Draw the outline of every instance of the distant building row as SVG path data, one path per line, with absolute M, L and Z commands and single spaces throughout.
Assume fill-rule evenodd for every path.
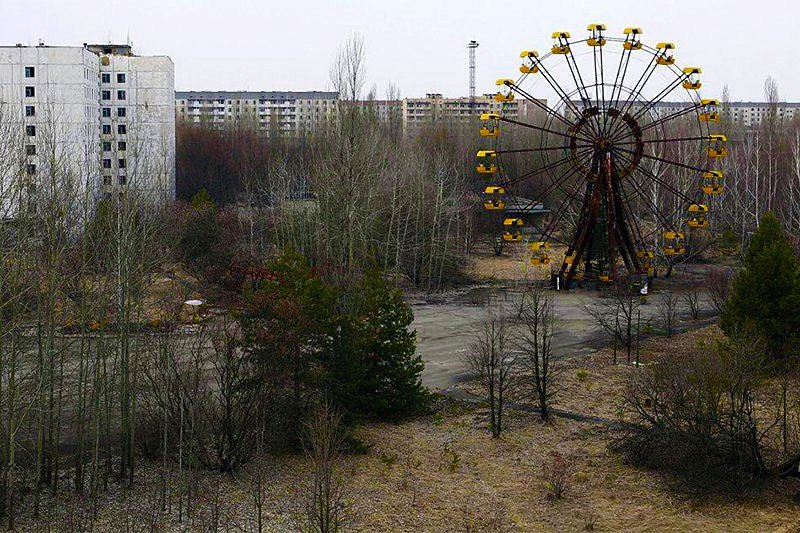
M 176 116 L 178 120 L 221 128 L 226 126 L 249 122 L 266 131 L 289 136 L 311 130 L 323 121 L 335 115 L 338 111 L 339 96 L 337 92 L 280 92 L 178 91 L 176 95 Z M 405 132 L 414 132 L 427 123 L 466 120 L 481 114 L 503 111 L 504 115 L 510 118 L 523 118 L 532 116 L 540 107 L 527 100 L 517 100 L 505 105 L 495 101 L 491 95 L 478 96 L 472 104 L 467 97 L 448 98 L 438 94 L 429 94 L 422 98 L 406 98 L 399 100 L 367 100 L 360 102 L 363 107 L 373 109 L 380 120 L 397 120 Z
M 93 196 L 108 195 L 130 185 L 147 191 L 164 202 L 175 198 L 175 137 L 174 66 L 168 56 L 136 56 L 129 45 L 39 46 L 0 46 L 0 110 L 3 122 L 20 126 L 3 130 L 0 147 L 7 161 L 17 161 L 14 151 L 22 151 L 21 165 L 5 164 L 0 169 L 0 217 L 12 216 L 17 202 L 15 196 L 23 187 L 34 191 L 38 182 L 53 176 L 72 180 L 79 191 Z

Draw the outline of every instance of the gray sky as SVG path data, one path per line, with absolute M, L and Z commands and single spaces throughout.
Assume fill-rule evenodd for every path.
M 366 41 L 368 86 L 376 84 L 380 98 L 391 81 L 399 86 L 402 96 L 421 96 L 430 91 L 453 97 L 468 94 L 466 43 L 472 38 L 481 42 L 477 55 L 478 94 L 492 91 L 495 78 L 516 77 L 520 49 L 547 50 L 552 30 L 564 29 L 583 39 L 587 22 L 605 22 L 609 34 L 620 34 L 624 26 L 639 26 L 644 30 L 643 41 L 651 45 L 662 40 L 675 41 L 678 65 L 703 67 L 704 96 L 716 98 L 727 83 L 733 100 L 763 100 L 763 81 L 769 74 L 777 79 L 782 100 L 800 101 L 800 69 L 796 60 L 800 4 L 789 0 L 679 0 L 654 2 L 642 0 L 508 0 L 498 1 L 372 0 L 331 1 L 297 0 L 276 1 L 234 0 L 129 0 L 122 2 L 107 0 L 0 0 L 0 33 L 4 44 L 34 44 L 41 37 L 50 45 L 131 40 L 138 54 L 167 54 L 175 61 L 176 89 L 322 90 L 331 88 L 327 69 L 340 43 L 353 31 L 359 31 Z

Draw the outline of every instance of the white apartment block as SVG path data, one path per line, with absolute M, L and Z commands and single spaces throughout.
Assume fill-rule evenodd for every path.
M 128 45 L 40 46 L 0 46 L 0 110 L 4 123 L 12 125 L 9 134 L 0 139 L 0 149 L 6 158 L 14 153 L 24 153 L 22 168 L 6 165 L 0 168 L 0 197 L 4 198 L 3 213 L 13 215 L 15 199 L 5 193 L 15 178 L 23 177 L 34 187 L 49 175 L 67 176 L 76 187 L 95 198 L 117 192 L 126 187 L 146 191 L 156 201 L 175 199 L 175 127 L 174 68 L 171 59 L 165 56 L 147 57 L 135 56 Z
M 770 103 L 764 102 L 736 101 L 738 102 L 722 102 L 718 108 L 721 113 L 734 123 L 738 123 L 748 127 L 759 125 L 770 114 Z M 776 119 L 790 121 L 796 117 L 800 117 L 800 103 L 781 102 L 773 104 Z M 688 106 L 688 102 L 659 102 L 654 106 L 659 116 L 665 116 L 676 113 Z
M 337 112 L 338 92 L 313 91 L 303 92 L 281 91 L 258 92 L 248 91 L 180 91 L 175 93 L 175 100 L 177 119 L 191 123 L 202 124 L 219 129 L 240 125 L 248 127 L 255 126 L 273 135 L 293 136 L 312 130 Z
M 519 98 L 505 104 L 496 101 L 493 94 L 488 94 L 476 97 L 473 104 L 468 97 L 445 97 L 437 93 L 430 93 L 424 98 L 406 98 L 402 100 L 402 107 L 403 127 L 405 132 L 414 132 L 424 125 L 434 122 L 447 122 L 468 121 L 485 113 L 499 113 L 508 118 L 514 119 L 529 120 L 537 113 L 538 107 L 533 103 L 525 99 Z M 546 105 L 546 100 L 539 100 L 542 104 Z

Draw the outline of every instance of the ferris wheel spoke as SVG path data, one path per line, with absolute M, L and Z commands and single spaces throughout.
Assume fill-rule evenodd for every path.
M 499 155 L 503 154 L 524 153 L 533 153 L 549 151 L 560 150 L 569 151 L 571 147 L 567 146 L 554 146 L 552 147 L 541 147 L 527 148 L 504 150 L 496 150 L 495 153 Z M 577 148 L 582 149 L 593 148 L 593 145 L 577 145 Z
M 537 61 L 536 63 L 539 68 L 543 78 L 544 78 L 553 91 L 557 93 L 559 97 L 563 99 L 565 106 L 568 106 L 572 110 L 576 117 L 582 116 L 582 112 L 578 108 L 572 101 L 562 87 L 557 83 L 555 81 L 551 74 L 542 61 Z M 595 130 L 594 135 L 598 134 Z
M 636 119 L 652 108 L 664 98 L 679 86 L 688 78 L 688 74 L 683 74 L 675 80 L 653 98 L 649 100 L 647 104 L 637 111 L 632 117 Z
M 542 191 L 536 196 L 534 198 L 527 200 L 523 203 L 517 202 L 515 204 L 518 208 L 525 209 L 529 209 L 534 207 L 539 203 L 547 196 L 553 192 L 570 177 L 576 174 L 574 167 L 570 167 L 552 182 Z
M 645 205 L 653 214 L 657 222 L 659 222 L 666 228 L 674 231 L 675 229 L 674 225 L 660 212 L 657 205 L 650 201 L 643 185 L 638 183 L 635 179 L 630 179 L 630 182 L 635 190 L 636 189 L 642 201 Z M 632 176 L 628 177 L 632 178 Z
M 515 91 L 520 94 L 528 101 L 535 105 L 545 112 L 547 117 L 557 118 L 567 126 L 571 128 L 572 124 L 559 113 L 531 95 L 526 91 L 520 87 L 516 83 L 508 84 L 509 88 L 510 87 Z
M 578 65 L 573 53 L 571 45 L 568 47 L 569 53 L 565 57 L 568 66 L 579 95 L 584 102 L 584 107 L 591 107 L 591 99 L 590 97 Z M 593 115 L 593 121 L 597 128 L 591 128 L 595 135 L 599 136 L 601 131 L 601 126 L 597 115 Z M 594 105 L 598 105 L 596 101 Z M 570 65 L 570 58 L 572 62 Z
M 614 106 L 615 95 L 619 86 L 619 94 L 615 96 L 618 99 L 621 94 L 631 55 L 631 51 L 624 48 L 620 58 L 617 69 L 614 82 L 609 100 L 609 107 Z M 605 138 L 607 132 L 608 124 L 607 116 L 606 114 L 604 126 L 602 133 Z M 623 71 L 623 61 L 625 66 Z M 620 79 L 620 73 L 622 76 Z
M 505 182 L 506 185 L 512 185 L 524 180 L 531 178 L 540 174 L 551 170 L 570 161 L 574 156 L 570 154 L 562 158 L 547 164 L 535 170 L 516 177 Z
M 644 88 L 658 66 L 655 55 L 653 55 L 649 64 L 644 70 L 630 92 L 620 111 L 620 115 L 624 115 L 630 111 L 634 103 L 641 94 Z M 613 126 L 607 137 L 610 138 L 614 138 L 617 134 L 621 125 L 618 123 Z
M 579 181 L 573 191 L 563 199 L 554 217 L 553 217 L 543 233 L 542 241 L 548 242 L 558 223 L 563 217 L 566 212 L 566 208 L 576 200 L 582 189 L 583 183 Z
M 646 131 L 652 128 L 666 123 L 677 118 L 679 118 L 697 110 L 703 107 L 702 104 L 698 103 L 688 107 L 684 108 L 679 111 L 670 114 L 646 125 L 641 127 L 642 132 Z
M 644 176 L 656 182 L 666 188 L 686 202 L 690 204 L 695 203 L 693 199 L 689 198 L 686 194 L 681 191 L 645 168 L 638 166 L 636 169 L 637 172 L 641 172 Z M 623 156 L 624 159 L 631 161 Z M 646 157 L 646 154 L 642 155 Z
M 539 131 L 556 135 L 569 139 L 573 138 L 568 134 L 540 126 L 535 125 L 504 117 L 500 117 L 499 120 L 505 122 L 519 126 L 538 130 Z M 584 137 L 580 137 L 576 136 L 575 138 L 588 143 L 592 143 L 593 141 L 589 139 Z M 567 123 L 571 126 L 573 124 Z
M 652 155 L 646 153 L 642 153 L 641 156 L 652 160 L 659 161 L 663 163 L 702 173 L 708 172 L 709 169 L 700 167 L 697 167 L 674 161 L 664 158 L 658 156 Z M 620 147 L 616 147 L 612 150 L 618 150 L 632 154 L 635 154 L 635 152 Z
M 677 142 L 700 141 L 708 141 L 710 137 L 706 136 L 697 136 L 695 137 L 680 137 L 674 138 L 652 139 L 642 140 L 638 141 L 620 142 L 614 142 L 614 146 L 619 146 L 632 145 L 640 143 L 649 144 L 656 143 Z

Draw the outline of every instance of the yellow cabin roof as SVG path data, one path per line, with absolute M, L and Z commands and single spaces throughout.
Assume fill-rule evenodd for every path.
M 506 226 L 521 226 L 524 224 L 523 223 L 522 219 L 518 218 L 508 218 L 504 220 L 503 224 Z
M 552 33 L 552 37 L 553 39 L 562 38 L 570 38 L 571 36 L 569 32 L 565 31 L 556 31 Z
M 683 73 L 686 74 L 698 74 L 702 73 L 702 69 L 698 67 L 687 67 L 683 69 Z
M 522 50 L 524 51 L 520 52 L 520 56 L 521 58 L 532 57 L 539 57 L 539 55 L 538 51 L 534 50 L 529 51 L 527 50 Z
M 485 113 L 481 114 L 480 119 L 482 121 L 487 121 L 493 119 L 499 119 L 499 114 L 495 113 Z
M 675 49 L 675 44 L 671 42 L 659 42 L 656 46 L 657 49 Z
M 642 34 L 642 32 L 641 28 L 637 27 L 628 27 L 624 29 L 623 33 L 626 35 L 634 34 L 635 35 Z
M 493 150 L 479 150 L 477 153 L 477 157 L 480 158 L 491 157 L 495 157 L 497 153 Z
M 605 24 L 599 23 L 592 23 L 594 24 L 590 24 L 587 26 L 587 30 L 597 30 L 603 31 L 607 30 Z
M 692 204 L 689 208 L 689 212 L 696 213 L 704 213 L 708 212 L 709 209 L 707 205 L 703 204 Z
M 497 79 L 495 83 L 496 83 L 497 86 L 505 85 L 509 85 L 514 83 L 514 79 Z
M 485 194 L 504 194 L 505 192 L 504 188 L 500 186 L 487 186 L 484 191 Z
M 709 138 L 712 141 L 727 142 L 727 137 L 723 134 L 711 134 Z
M 703 173 L 703 177 L 706 178 L 722 178 L 723 176 L 723 172 L 718 170 L 712 170 Z
M 701 104 L 705 106 L 718 106 L 719 104 L 719 100 L 715 99 L 701 99 Z

